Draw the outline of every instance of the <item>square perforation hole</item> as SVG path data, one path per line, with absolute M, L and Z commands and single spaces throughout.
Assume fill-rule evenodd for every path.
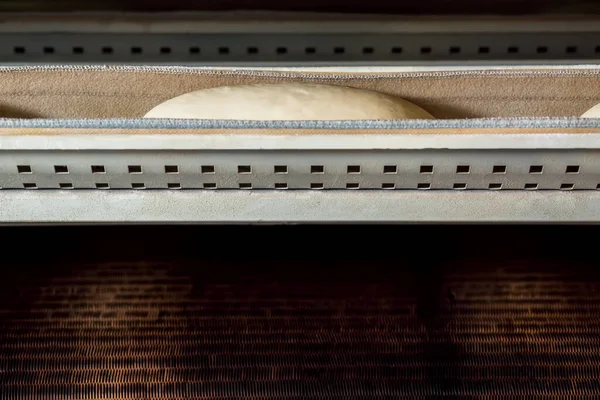
M 543 166 L 541 165 L 531 165 L 529 169 L 529 173 L 532 174 L 542 174 L 543 172 Z
M 365 54 L 373 54 L 374 52 L 374 48 L 372 47 L 363 47 L 362 49 L 362 53 Z
M 579 174 L 580 170 L 580 166 L 578 165 L 568 165 L 566 168 L 565 173 L 568 174 Z
M 577 53 L 578 49 L 577 46 L 567 46 L 565 50 L 566 52 L 570 54 Z
M 242 189 L 252 189 L 252 184 L 250 183 L 239 183 L 239 188 Z
M 401 54 L 403 52 L 403 48 L 398 46 L 394 46 L 396 47 L 392 47 L 391 52 L 394 54 Z
M 36 189 L 39 187 L 34 183 L 23 183 L 23 187 L 26 189 Z
M 287 189 L 288 187 L 287 183 L 275 183 L 274 186 L 275 189 Z
M 396 174 L 397 172 L 397 166 L 395 165 L 385 165 L 383 168 L 383 173 L 386 174 Z
M 68 166 L 64 165 L 55 165 L 54 168 L 55 173 L 58 174 L 67 174 L 69 173 Z
M 573 190 L 574 188 L 574 184 L 572 183 L 564 183 L 560 185 L 560 190 Z
M 422 54 L 430 54 L 432 53 L 432 49 L 433 48 L 425 46 L 427 47 L 421 47 L 420 52 Z
M 347 173 L 350 174 L 359 174 L 361 173 L 361 169 L 360 165 L 348 165 L 347 168 Z
M 105 166 L 101 165 L 92 165 L 91 168 L 92 173 L 95 174 L 102 174 L 106 173 Z
M 490 47 L 486 46 L 482 46 L 478 48 L 478 53 L 481 54 L 486 54 L 490 53 Z
M 214 165 L 202 165 L 201 168 L 201 173 L 204 174 L 213 174 L 215 173 L 215 169 Z
M 494 165 L 493 168 L 492 173 L 495 174 L 506 174 L 507 168 L 507 166 L 505 165 Z
M 146 187 L 144 183 L 132 183 L 131 186 L 134 189 L 145 189 Z
M 450 54 L 459 54 L 461 52 L 461 48 L 457 46 L 451 46 L 449 50 Z
M 112 47 L 108 46 L 105 46 L 101 48 L 102 55 L 103 54 L 112 54 L 114 53 L 114 49 Z
M 459 174 L 469 174 L 470 172 L 470 166 L 468 165 L 458 165 L 456 169 L 456 173 Z
M 546 46 L 538 46 L 536 50 L 538 54 L 544 54 L 548 52 L 548 47 Z
M 188 50 L 190 54 L 195 55 L 202 53 L 200 47 L 194 46 L 193 46 L 188 49 Z
M 203 186 L 204 189 L 216 189 L 217 187 L 216 183 L 204 183 Z
M 502 188 L 502 184 L 500 183 L 490 183 L 488 187 L 491 190 L 500 190 Z
M 97 189 L 109 189 L 110 187 L 108 183 L 96 183 L 95 185 Z
M 432 165 L 422 165 L 420 168 L 420 173 L 423 174 L 433 174 L 434 170 L 434 166 Z
M 258 54 L 259 52 L 259 51 L 258 47 L 257 47 L 251 46 L 253 47 L 248 47 L 247 49 L 247 53 L 250 54 Z
M 286 174 L 288 173 L 288 169 L 287 165 L 275 165 L 274 168 L 274 173 L 277 174 Z
M 466 183 L 454 183 L 453 188 L 454 189 L 460 190 L 468 188 Z
M 431 188 L 431 184 L 429 183 L 418 183 L 417 188 L 417 189 L 426 190 Z
M 173 51 L 172 50 L 170 47 L 162 46 L 164 47 L 160 47 L 159 52 L 160 50 L 160 54 L 169 54 Z
M 311 189 L 322 189 L 324 188 L 324 184 L 322 183 L 311 183 L 310 186 Z
M 84 48 L 82 47 L 73 47 L 72 50 L 73 54 L 83 54 L 84 52 Z
M 59 187 L 62 189 L 73 189 L 74 187 L 72 183 L 59 183 Z
M 396 186 L 395 183 L 382 183 L 382 189 L 395 189 Z
M 511 54 L 515 54 L 519 52 L 519 47 L 515 46 L 511 46 L 507 48 L 507 52 Z
M 142 171 L 142 166 L 140 165 L 130 165 L 129 164 L 128 169 L 129 174 L 140 174 L 144 171 Z
M 182 187 L 180 183 L 168 183 L 167 185 L 168 189 L 181 189 Z
M 340 46 L 336 46 L 338 47 L 334 47 L 334 53 L 337 54 L 344 54 L 345 52 L 345 48 Z
M 130 50 L 131 54 L 142 54 L 142 48 L 137 46 L 134 46 L 133 48 L 132 46 Z
M 529 190 L 536 190 L 538 188 L 538 184 L 536 183 L 527 183 L 524 185 L 524 189 Z
M 347 183 L 346 185 L 346 189 L 359 189 L 360 186 L 359 183 Z
M 323 174 L 324 172 L 324 166 L 322 165 L 312 165 L 310 168 L 311 175 L 312 174 Z
M 50 46 L 45 46 L 47 47 L 43 47 L 43 53 L 46 54 L 54 54 L 55 52 L 55 48 Z
M 218 54 L 223 55 L 227 55 L 231 52 L 230 51 L 229 47 L 219 47 L 218 50 Z
M 17 168 L 18 173 L 21 174 L 30 174 L 32 173 L 32 169 L 30 165 L 18 165 Z
M 316 48 L 314 47 L 306 47 L 305 50 L 305 54 L 315 54 L 316 52 Z
M 288 53 L 288 49 L 285 47 L 277 47 L 276 50 L 276 54 L 281 55 L 286 54 Z
M 168 174 L 177 174 L 179 173 L 179 169 L 177 165 L 165 165 L 165 173 Z
M 239 174 L 251 174 L 252 170 L 251 166 L 249 165 L 238 165 L 237 169 Z
M 16 54 L 25 54 L 26 52 L 26 51 L 25 47 L 21 46 L 17 46 L 13 48 L 13 52 Z

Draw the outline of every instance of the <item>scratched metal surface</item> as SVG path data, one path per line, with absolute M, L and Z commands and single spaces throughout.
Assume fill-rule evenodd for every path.
M 259 227 L 38 228 L 0 230 L 1 242 L 13 249 L 26 240 L 30 251 L 9 255 L 2 262 L 3 278 L 0 283 L 0 397 L 4 399 L 318 399 L 477 398 L 596 398 L 599 394 L 600 277 L 595 260 L 574 249 L 585 237 L 597 235 L 596 227 L 487 227 Z

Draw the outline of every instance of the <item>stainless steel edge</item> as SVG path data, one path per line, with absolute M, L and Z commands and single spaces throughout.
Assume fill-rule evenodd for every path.
M 401 223 L 412 224 L 435 223 L 556 223 L 571 224 L 600 222 L 600 192 L 594 191 L 561 192 L 485 191 L 466 192 L 454 191 L 354 191 L 197 191 L 102 191 L 92 190 L 70 191 L 4 191 L 0 192 L 0 223 L 6 225 L 41 224 L 223 224 L 336 223 Z
M 400 149 L 414 150 L 421 149 L 459 149 L 486 150 L 509 149 L 513 150 L 548 149 L 600 149 L 600 130 L 596 133 L 582 134 L 450 134 L 443 135 L 393 132 L 389 134 L 317 134 L 313 135 L 197 134 L 165 134 L 143 135 L 110 134 L 86 135 L 12 135 L 0 136 L 0 150 L 184 150 L 346 150 L 377 150 Z

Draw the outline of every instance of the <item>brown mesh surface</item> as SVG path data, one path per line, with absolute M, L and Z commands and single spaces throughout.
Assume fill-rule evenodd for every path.
M 50 228 L 38 236 L 53 237 L 70 243 L 76 251 L 44 260 L 45 248 L 31 254 L 32 262 L 3 264 L 4 277 L 0 283 L 0 398 L 5 399 L 380 399 L 454 397 L 459 398 L 594 398 L 600 394 L 600 350 L 600 279 L 592 261 L 566 257 L 570 250 L 558 253 L 555 246 L 573 232 L 557 228 L 540 239 L 517 230 L 459 233 L 455 230 L 400 230 L 393 228 L 336 230 L 312 228 L 272 228 L 267 235 L 247 229 L 237 235 L 234 227 L 215 236 L 207 228 L 195 234 L 164 231 L 170 238 L 161 240 L 159 227 L 136 232 L 137 240 L 115 228 L 82 235 L 75 230 L 63 237 Z M 347 242 L 359 232 L 366 239 L 353 250 L 331 255 L 333 246 L 323 246 L 307 256 L 299 244 L 327 238 Z M 528 239 L 530 243 L 502 253 L 493 251 L 501 236 L 510 242 Z M 254 243 L 227 247 L 220 237 L 241 238 L 253 233 Z M 448 237 L 436 250 L 418 238 Z M 544 247 L 556 257 L 542 257 L 539 252 Z M 469 251 L 483 242 L 488 245 Z M 98 245 L 99 236 L 107 242 Z

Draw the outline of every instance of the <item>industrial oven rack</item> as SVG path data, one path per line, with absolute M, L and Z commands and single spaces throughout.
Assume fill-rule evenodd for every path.
M 457 131 L 446 135 L 418 134 L 419 121 L 367 122 L 351 135 L 333 133 L 358 128 L 350 122 L 281 123 L 283 128 L 316 130 L 312 135 L 242 134 L 241 129 L 261 130 L 274 127 L 260 122 L 233 123 L 214 121 L 199 122 L 130 120 L 0 120 L 0 133 L 16 128 L 35 133 L 26 135 L 0 135 L 0 224 L 120 223 L 399 223 L 600 223 L 600 120 L 554 118 L 531 123 L 524 119 L 468 120 L 437 120 L 437 128 Z M 452 18 L 407 20 L 379 17 L 368 18 L 299 16 L 240 13 L 235 18 L 201 14 L 181 14 L 165 17 L 138 15 L 29 16 L 4 18 L 0 25 L 0 61 L 5 68 L 106 65 L 120 66 L 257 68 L 317 67 L 430 69 L 499 68 L 531 66 L 595 65 L 600 57 L 600 23 L 593 19 L 522 18 L 502 19 Z M 134 136 L 125 134 L 124 129 L 226 129 L 227 133 L 209 135 L 161 133 Z M 551 129 L 554 134 L 482 134 L 489 127 Z M 105 129 L 110 135 L 38 134 L 64 128 Z M 565 133 L 574 129 L 586 129 L 586 134 Z M 370 129 L 386 130 L 389 134 L 369 133 Z

